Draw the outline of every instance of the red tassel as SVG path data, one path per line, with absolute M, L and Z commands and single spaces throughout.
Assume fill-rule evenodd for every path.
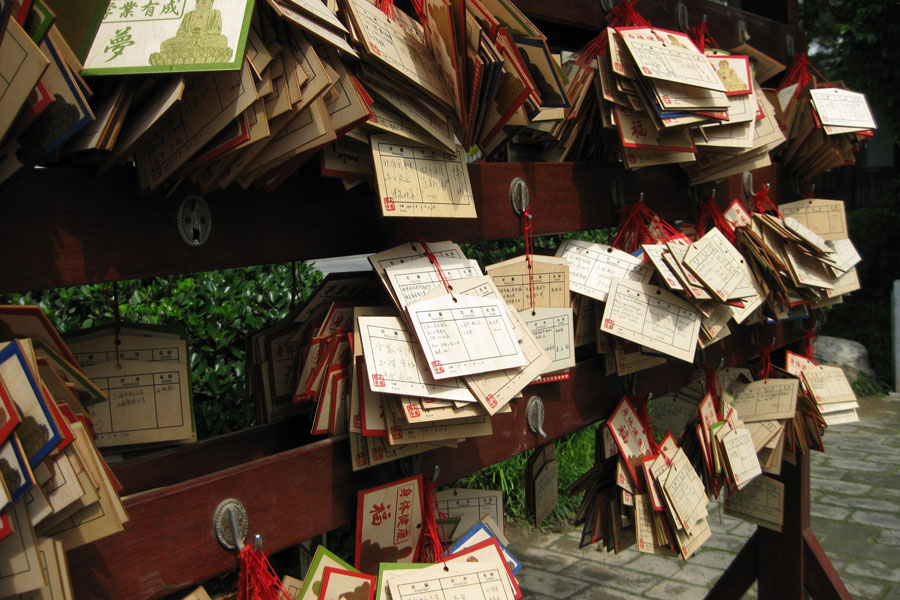
M 708 365 L 704 365 L 705 379 L 705 390 L 712 398 L 718 421 L 722 421 L 723 417 L 721 409 L 721 403 L 718 385 L 716 369 Z
M 759 375 L 762 379 L 767 380 L 771 374 L 771 352 L 775 346 L 760 346 L 760 355 L 761 367 Z
M 395 20 L 395 12 L 393 0 L 377 0 L 376 5 L 379 9 L 387 15 L 390 20 Z
M 783 78 L 777 89 L 780 91 L 796 83 L 798 86 L 794 94 L 795 98 L 799 98 L 807 86 L 812 81 L 819 81 L 814 75 L 818 75 L 824 87 L 833 87 L 833 84 L 827 80 L 822 73 L 815 68 L 810 62 L 806 53 L 800 53 L 795 56 L 787 73 Z
M 796 54 L 787 73 L 783 78 L 777 89 L 780 91 L 796 83 L 798 86 L 794 97 L 798 99 L 802 91 L 808 84 L 811 78 L 808 67 L 809 65 L 808 55 L 805 53 Z
M 428 479 L 424 484 L 423 494 L 424 498 L 423 515 L 423 533 L 418 562 L 441 562 L 444 558 L 444 552 L 437 520 L 446 517 L 437 509 L 436 483 Z
M 243 547 L 239 554 L 240 567 L 237 600 L 291 600 L 290 596 L 283 588 L 280 581 L 271 565 L 263 553 L 255 550 L 251 543 Z
M 695 45 L 701 52 L 705 52 L 706 48 L 719 48 L 719 46 L 712 37 L 704 20 L 699 23 L 689 28 L 687 34 Z
M 807 359 L 814 362 L 814 341 L 818 332 L 814 329 L 810 329 L 805 331 L 804 335 L 805 341 L 805 355 Z
M 621 4 L 613 7 L 607 16 L 608 27 L 649 27 L 650 23 L 639 13 L 635 7 L 636 0 L 626 0 Z M 576 55 L 576 65 L 580 68 L 585 68 L 598 56 L 606 56 L 608 52 L 608 35 L 605 28 L 583 48 Z
M 642 244 L 664 243 L 684 236 L 647 206 L 643 201 L 639 201 L 626 205 L 619 211 L 622 217 L 618 232 L 611 245 L 621 250 L 632 253 L 640 248 Z
M 754 194 L 752 203 L 754 212 L 762 214 L 769 213 L 781 218 L 783 217 L 775 204 L 771 199 L 769 195 L 769 186 L 764 184 L 758 192 Z
M 736 236 L 734 228 L 728 220 L 723 215 L 714 196 L 710 196 L 702 205 L 698 225 L 698 237 L 707 231 L 706 226 L 708 221 L 712 221 L 713 226 L 719 229 L 733 245 L 736 241 Z

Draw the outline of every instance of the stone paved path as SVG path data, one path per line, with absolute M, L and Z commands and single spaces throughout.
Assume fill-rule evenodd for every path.
M 900 429 L 900 395 L 877 398 L 862 398 L 859 423 L 831 426 L 823 437 L 827 452 L 811 454 L 812 527 L 814 532 L 854 598 L 867 600 L 900 599 Z M 525 565 L 518 577 L 526 600 L 592 600 L 649 598 L 667 600 L 702 599 L 756 527 L 724 514 L 715 502 L 710 505 L 711 539 L 688 561 L 642 554 L 632 548 L 618 555 L 598 550 L 596 546 L 579 549 L 579 530 L 548 534 L 509 527 L 510 549 Z M 744 598 L 756 598 L 755 584 Z

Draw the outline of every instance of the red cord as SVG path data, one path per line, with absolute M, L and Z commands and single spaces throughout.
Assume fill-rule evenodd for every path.
M 444 558 L 444 553 L 437 522 L 438 518 L 445 518 L 444 514 L 439 511 L 436 496 L 436 483 L 430 480 L 425 480 L 423 487 L 423 494 L 424 504 L 422 512 L 423 524 L 423 535 L 420 553 L 420 562 L 441 562 Z
M 621 4 L 613 7 L 607 16 L 608 26 L 612 28 L 621 27 L 651 27 L 650 23 L 639 13 L 635 7 L 636 0 L 626 0 Z M 581 69 L 585 68 L 598 56 L 606 56 L 608 52 L 608 33 L 604 28 L 583 48 L 576 55 L 575 64 Z
M 533 264 L 534 245 L 533 238 L 533 217 L 528 206 L 523 212 L 524 224 L 525 253 L 528 272 L 530 301 L 533 316 L 535 313 L 535 288 Z
M 396 18 L 393 0 L 377 0 L 376 4 L 379 9 L 386 14 L 390 21 Z
M 754 212 L 762 214 L 769 212 L 780 218 L 783 218 L 777 206 L 771 199 L 769 195 L 769 189 L 767 185 L 763 185 L 760 190 L 753 195 L 753 206 Z
M 435 268 L 443 285 L 448 293 L 453 297 L 452 289 L 441 268 L 437 259 L 424 240 L 416 231 L 415 235 L 423 249 L 427 258 Z
M 798 86 L 794 94 L 795 98 L 799 98 L 802 92 L 814 77 L 810 74 L 810 70 L 819 76 L 825 87 L 833 87 L 833 84 L 827 80 L 822 73 L 811 64 L 806 53 L 800 53 L 795 56 L 787 73 L 782 80 L 778 87 L 779 91 L 788 87 L 796 83 Z
M 761 367 L 759 375 L 766 381 L 771 375 L 771 353 L 774 348 L 774 344 L 771 346 L 764 346 L 760 345 L 760 355 Z
M 707 231 L 706 226 L 707 222 L 712 221 L 713 226 L 719 229 L 728 240 L 733 244 L 736 242 L 736 234 L 733 226 L 723 215 L 714 196 L 710 196 L 702 205 L 698 225 L 698 236 L 702 236 Z
M 686 33 L 701 52 L 705 52 L 706 48 L 719 48 L 718 44 L 712 37 L 705 21 L 701 21 L 700 23 L 689 28 Z
M 722 421 L 723 417 L 721 409 L 721 403 L 716 369 L 708 365 L 704 365 L 706 393 L 710 395 L 713 401 L 717 419 L 717 421 Z
M 252 544 L 247 544 L 240 550 L 239 557 L 240 568 L 237 600 L 290 600 L 290 596 L 284 589 L 274 570 L 264 554 L 255 550 Z

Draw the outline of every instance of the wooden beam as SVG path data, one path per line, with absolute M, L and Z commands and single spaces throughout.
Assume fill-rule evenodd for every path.
M 837 573 L 811 529 L 807 529 L 803 535 L 805 544 L 804 561 L 804 585 L 811 598 L 819 600 L 852 600 L 851 595 Z
M 208 197 L 213 220 L 210 238 L 202 247 L 192 248 L 182 241 L 175 227 L 178 205 L 187 192 L 169 198 L 159 197 L 142 200 L 129 196 L 133 183 L 127 171 L 96 181 L 88 171 L 67 168 L 35 170 L 23 174 L 4 190 L 4 197 L 29 199 L 7 205 L 0 226 L 0 236 L 15 252 L 0 253 L 0 292 L 22 291 L 288 261 L 378 251 L 410 239 L 416 229 L 425 239 L 452 239 L 460 243 L 522 236 L 522 219 L 514 214 L 509 203 L 509 185 L 513 178 L 522 177 L 530 188 L 535 235 L 611 227 L 619 221 L 611 191 L 614 182 L 621 182 L 624 201 L 633 201 L 643 192 L 648 205 L 666 219 L 683 218 L 698 209 L 688 200 L 686 179 L 679 168 L 671 166 L 633 172 L 614 164 L 568 163 L 478 163 L 469 166 L 479 219 L 384 219 L 378 211 L 374 194 L 362 186 L 347 194 L 336 180 L 318 177 L 315 172 L 302 171 L 273 194 L 232 188 Z M 735 197 L 743 197 L 739 176 L 734 176 L 717 193 L 723 206 Z M 785 179 L 774 166 L 755 171 L 755 185 Z M 786 182 L 777 184 L 781 201 L 791 200 Z M 712 185 L 699 187 L 699 198 L 712 189 Z
M 759 527 L 758 564 L 758 596 L 762 599 L 787 599 L 802 600 L 804 596 L 804 543 L 803 534 L 809 527 L 809 451 L 802 455 L 797 447 L 796 465 L 784 461 L 779 479 L 785 484 L 784 519 L 781 533 Z

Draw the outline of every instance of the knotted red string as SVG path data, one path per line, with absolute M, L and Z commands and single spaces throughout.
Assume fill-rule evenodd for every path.
M 733 244 L 736 242 L 736 234 L 733 226 L 724 216 L 718 205 L 715 196 L 711 196 L 704 201 L 701 207 L 700 216 L 698 222 L 698 237 L 709 230 L 705 227 L 710 220 L 713 226 L 721 231 L 726 238 Z
M 449 294 L 453 297 L 452 289 L 441 268 L 436 256 L 431 251 L 424 239 L 415 231 L 415 235 L 419 243 L 422 247 L 426 257 L 429 260 L 436 270 L 443 285 L 448 294 Z
M 827 87 L 833 86 L 822 73 L 815 68 L 810 62 L 806 53 L 800 53 L 795 56 L 787 73 L 783 78 L 777 89 L 780 91 L 794 84 L 798 84 L 794 94 L 794 98 L 799 98 L 809 83 L 815 79 L 811 71 L 820 78 L 823 84 Z
M 534 245 L 533 236 L 533 217 L 528 206 L 523 212 L 524 224 L 525 253 L 528 272 L 530 301 L 533 316 L 535 313 L 535 288 L 533 264 Z
M 635 9 L 636 0 L 625 0 L 622 4 L 616 6 L 607 14 L 608 27 L 649 27 L 650 23 Z M 580 69 L 584 69 L 598 56 L 606 56 L 608 52 L 608 35 L 605 29 L 600 32 L 583 48 L 576 53 L 575 63 Z
M 646 225 L 651 237 L 658 243 L 663 243 L 671 241 L 682 240 L 690 244 L 690 240 L 682 233 L 666 221 L 654 213 Z
M 706 48 L 719 48 L 718 44 L 712 37 L 708 29 L 706 21 L 703 21 L 689 28 L 686 33 L 694 44 L 701 52 L 705 52 Z
M 717 418 L 717 421 L 721 421 L 723 417 L 721 409 L 721 402 L 717 377 L 717 373 L 716 369 L 708 365 L 704 365 L 705 381 L 705 391 L 712 398 Z
M 626 252 L 632 253 L 639 249 L 642 244 L 648 244 L 663 243 L 686 237 L 672 226 L 660 217 L 641 200 L 624 206 L 620 209 L 621 221 L 617 234 L 611 245 Z
M 817 333 L 817 329 L 809 329 L 804 332 L 805 353 L 805 357 L 810 361 L 814 361 L 814 341 L 816 337 Z
M 423 0 L 411 0 L 414 9 L 421 22 L 424 14 L 424 9 Z
M 644 243 L 656 243 L 656 239 L 650 233 L 647 223 L 657 217 L 642 200 L 623 206 L 620 210 L 621 220 L 618 232 L 611 246 L 632 254 Z
M 386 14 L 390 21 L 396 18 L 394 5 L 393 0 L 376 0 L 376 5 L 380 10 Z
M 423 523 L 423 533 L 419 559 L 419 562 L 440 562 L 445 558 L 439 529 L 437 523 L 438 518 L 445 518 L 444 514 L 439 511 L 436 496 L 436 485 L 434 481 L 426 480 L 423 487 L 423 494 L 424 504 L 422 513 Z
M 252 544 L 247 544 L 240 550 L 239 557 L 240 568 L 237 600 L 290 600 L 291 596 L 283 588 L 280 581 L 271 565 L 263 553 L 255 550 Z
M 774 348 L 774 343 L 770 346 L 759 345 L 761 368 L 759 374 L 760 377 L 766 380 L 771 376 L 771 353 Z
M 763 185 L 761 189 L 752 196 L 752 207 L 755 212 L 762 214 L 769 213 L 781 218 L 783 217 L 775 204 L 771 199 L 769 195 L 769 185 Z

